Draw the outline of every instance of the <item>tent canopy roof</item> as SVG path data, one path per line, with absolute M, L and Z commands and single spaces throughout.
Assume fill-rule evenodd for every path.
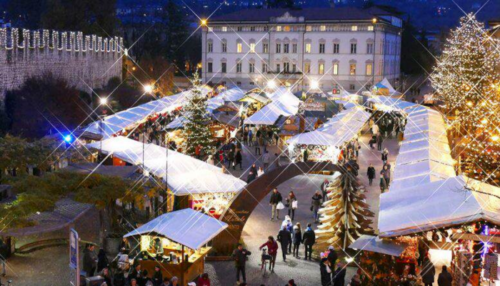
M 265 106 L 261 109 L 245 120 L 245 124 L 260 125 L 274 125 L 281 116 L 291 116 L 295 115 L 298 111 L 299 105 L 301 101 L 287 89 L 280 89 L 274 93 L 270 95 L 272 102 Z
M 164 214 L 154 219 L 125 235 L 124 237 L 128 237 L 142 235 L 156 235 L 164 237 L 194 250 L 198 250 L 229 226 L 225 223 L 209 216 L 193 210 L 189 208 Z
M 348 247 L 352 249 L 367 251 L 379 253 L 399 257 L 406 247 L 405 245 L 396 244 L 394 241 L 386 239 L 382 239 L 378 237 L 367 235 L 363 235 L 354 242 Z

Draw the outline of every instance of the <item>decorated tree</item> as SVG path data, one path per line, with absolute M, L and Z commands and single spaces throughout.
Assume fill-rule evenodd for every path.
M 321 224 L 316 232 L 317 240 L 317 249 L 323 250 L 328 248 L 329 246 L 333 246 L 337 249 L 345 249 L 363 234 L 370 232 L 370 228 L 371 218 L 374 214 L 370 211 L 360 184 L 349 168 L 345 173 L 340 176 L 339 179 L 331 183 L 328 188 L 329 190 L 328 199 L 323 205 L 319 212 L 321 216 L 320 219 Z
M 184 124 L 184 129 L 183 133 L 185 140 L 185 152 L 190 155 L 194 156 L 196 151 L 197 146 L 201 146 L 206 154 L 211 154 L 213 151 L 213 144 L 212 135 L 208 125 L 209 118 L 207 110 L 207 97 L 202 93 L 203 88 L 201 81 L 197 72 L 195 72 L 192 82 L 193 86 L 191 93 L 188 97 L 188 101 L 183 108 L 183 115 L 186 120 Z
M 497 127 L 500 122 L 498 115 L 499 107 L 499 95 L 500 73 L 494 66 L 500 62 L 500 53 L 498 40 L 492 38 L 484 28 L 484 24 L 477 21 L 472 13 L 461 18 L 460 26 L 451 32 L 450 36 L 447 40 L 444 51 L 435 68 L 431 78 L 433 86 L 437 94 L 445 102 L 447 114 L 456 132 L 458 146 L 463 157 L 466 169 L 477 176 L 483 177 L 496 176 L 492 171 L 498 168 L 498 157 L 500 153 L 500 131 Z

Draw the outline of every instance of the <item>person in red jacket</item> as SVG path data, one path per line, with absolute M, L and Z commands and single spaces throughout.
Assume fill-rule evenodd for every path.
M 200 278 L 199 278 L 197 282 L 197 286 L 210 286 L 211 284 L 210 285 L 210 280 L 208 274 L 209 273 L 206 273 L 202 274 Z
M 269 236 L 268 239 L 268 241 L 262 245 L 261 245 L 259 249 L 262 250 L 262 248 L 267 247 L 268 251 L 268 254 L 272 257 L 269 268 L 271 272 L 274 272 L 274 268 L 277 254 L 278 250 L 278 245 L 276 241 L 274 240 L 273 236 Z

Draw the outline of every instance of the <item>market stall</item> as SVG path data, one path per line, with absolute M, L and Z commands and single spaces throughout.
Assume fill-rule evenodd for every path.
M 200 275 L 204 273 L 204 268 L 205 258 L 211 249 L 208 245 L 212 239 L 227 228 L 227 224 L 211 217 L 191 209 L 184 209 L 162 215 L 139 227 L 135 230 L 125 235 L 124 238 L 134 237 L 138 238 L 139 244 L 139 254 L 133 258 L 133 265 L 141 265 L 142 270 L 146 270 L 150 273 L 154 273 L 154 267 L 159 265 L 164 278 L 171 278 L 176 275 L 180 280 L 178 285 L 186 285 Z
M 301 101 L 287 89 L 280 89 L 274 93 L 270 95 L 272 102 L 268 104 L 259 110 L 249 117 L 245 119 L 244 124 L 247 125 L 274 125 L 281 116 L 286 117 L 292 116 L 297 114 Z

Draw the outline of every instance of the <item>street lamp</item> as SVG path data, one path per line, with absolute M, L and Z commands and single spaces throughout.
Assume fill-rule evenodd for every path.
M 149 94 L 153 92 L 153 86 L 149 84 L 147 84 L 144 86 L 144 90 L 146 94 L 147 93 Z
M 102 115 L 99 115 L 99 127 L 101 136 L 100 145 L 100 152 L 102 156 L 102 142 L 104 139 L 104 123 L 106 112 L 105 106 L 107 105 L 108 101 L 107 97 L 100 97 L 99 100 L 100 107 L 102 111 Z
M 100 97 L 99 100 L 99 104 L 102 106 L 107 105 L 108 101 L 107 97 Z
M 319 89 L 319 82 L 316 80 L 312 80 L 310 84 L 311 88 L 311 89 L 315 90 Z
M 271 89 L 277 88 L 276 87 L 277 85 L 275 80 L 269 80 L 267 83 L 267 87 Z
M 201 21 L 201 25 L 204 26 L 206 26 L 208 22 L 206 19 L 202 19 Z

